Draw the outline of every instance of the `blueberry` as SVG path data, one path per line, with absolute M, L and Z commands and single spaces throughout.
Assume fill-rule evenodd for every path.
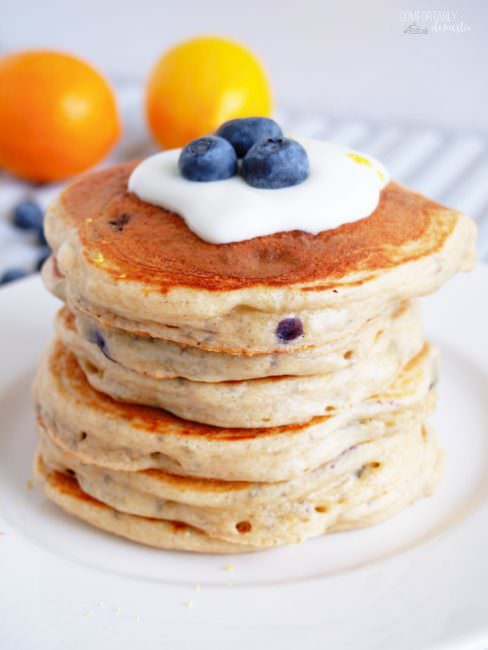
M 276 329 L 276 335 L 278 339 L 282 342 L 286 343 L 291 341 L 303 335 L 303 325 L 300 319 L 295 317 L 280 320 Z
M 253 145 L 243 159 L 241 172 L 244 179 L 251 186 L 263 189 L 277 189 L 292 186 L 302 183 L 309 176 L 309 163 L 306 151 L 298 142 L 287 138 L 269 138 Z
M 42 230 L 44 217 L 42 209 L 38 204 L 31 200 L 25 200 L 18 203 L 14 210 L 13 223 L 17 228 L 25 230 Z
M 108 345 L 103 335 L 99 330 L 94 328 L 88 335 L 88 340 L 96 345 L 104 355 L 107 358 L 112 361 L 113 361 L 110 355 Z
M 108 223 L 114 231 L 119 232 L 123 232 L 125 227 L 130 221 L 132 217 L 128 214 L 123 212 L 120 213 L 112 219 L 109 220 Z
M 22 278 L 26 277 L 27 273 L 23 270 L 18 268 L 12 268 L 4 272 L 0 277 L 0 286 Z
M 36 242 L 39 246 L 44 247 L 48 245 L 48 243 L 45 236 L 44 230 L 41 226 L 41 228 L 37 230 L 37 233 Z
M 239 158 L 244 157 L 250 148 L 255 144 L 267 138 L 280 138 L 284 135 L 279 125 L 273 119 L 262 117 L 252 117 L 231 120 L 226 122 L 219 127 L 216 134 L 229 141 L 234 148 Z
M 36 271 L 40 271 L 43 265 L 50 255 L 51 253 L 51 248 L 47 245 L 42 248 L 36 264 Z
M 180 154 L 178 164 L 181 175 L 190 181 L 205 182 L 222 180 L 235 175 L 237 171 L 237 157 L 234 149 L 228 141 L 220 137 L 214 136 L 206 136 L 192 141 L 183 148 Z

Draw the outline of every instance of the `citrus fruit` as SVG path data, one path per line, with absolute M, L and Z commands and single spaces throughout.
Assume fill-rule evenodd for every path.
M 151 131 L 159 144 L 167 148 L 180 147 L 197 137 L 214 132 L 225 121 L 238 117 L 269 116 L 272 109 L 272 99 L 270 86 L 262 66 L 252 52 L 235 42 L 219 37 L 199 37 L 182 43 L 167 52 L 159 59 L 150 75 L 146 95 L 146 114 Z
M 100 161 L 108 152 L 120 134 L 120 122 L 114 96 L 108 84 L 98 71 L 85 62 L 71 55 L 49 50 L 31 50 L 0 57 L 0 166 L 15 174 L 33 181 L 52 181 L 62 179 L 85 170 Z

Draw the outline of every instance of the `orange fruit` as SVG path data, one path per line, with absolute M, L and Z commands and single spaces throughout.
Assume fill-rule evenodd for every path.
M 85 170 L 100 161 L 108 152 L 120 135 L 121 127 L 114 96 L 107 82 L 98 71 L 85 62 L 71 55 L 47 50 L 32 50 L 0 57 L 0 166 L 15 174 L 33 181 L 52 181 L 62 179 Z
M 269 116 L 272 110 L 272 99 L 270 86 L 260 61 L 247 49 L 232 41 L 217 37 L 199 37 L 182 43 L 167 52 L 159 59 L 151 73 L 146 91 L 146 114 L 151 131 L 159 144 L 167 148 L 181 147 L 192 139 L 215 131 L 223 122 L 237 117 Z

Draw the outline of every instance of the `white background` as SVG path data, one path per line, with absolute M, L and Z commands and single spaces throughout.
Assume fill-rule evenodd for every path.
M 240 40 L 254 49 L 264 60 L 272 79 L 278 104 L 283 107 L 316 110 L 336 116 L 351 116 L 484 131 L 488 132 L 488 2 L 484 0 L 447 0 L 423 2 L 412 0 L 337 0 L 331 3 L 324 0 L 247 0 L 240 2 L 220 0 L 84 0 L 77 2 L 66 0 L 0 0 L 0 48 L 6 51 L 33 46 L 51 46 L 63 48 L 88 58 L 114 79 L 144 78 L 160 53 L 173 43 L 196 34 L 219 34 Z M 448 32 L 414 36 L 402 32 L 408 24 L 402 20 L 401 12 L 438 9 L 457 12 L 456 22 L 462 22 L 472 30 L 458 35 Z

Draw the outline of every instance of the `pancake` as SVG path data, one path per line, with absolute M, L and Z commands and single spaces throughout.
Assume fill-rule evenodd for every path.
M 437 353 L 428 345 L 411 361 L 388 389 L 344 411 L 331 411 L 304 424 L 256 429 L 220 428 L 186 421 L 159 409 L 119 402 L 95 390 L 90 386 L 75 357 L 61 342 L 57 340 L 42 360 L 35 380 L 34 394 L 39 416 L 59 446 L 83 462 L 116 470 L 131 471 L 146 469 L 162 469 L 174 474 L 223 480 L 269 482 L 293 479 L 328 462 L 353 445 L 382 437 L 391 422 L 397 430 L 414 422 L 421 423 L 433 407 L 433 396 L 437 375 Z
M 73 291 L 65 278 L 59 275 L 57 259 L 54 255 L 43 267 L 43 280 L 52 293 L 65 302 L 73 313 L 96 322 L 99 328 L 119 329 L 129 335 L 156 339 L 177 344 L 181 347 L 192 347 L 205 351 L 237 356 L 249 356 L 306 351 L 321 345 L 333 344 L 337 339 L 355 335 L 379 316 L 396 309 L 397 303 L 385 305 L 382 299 L 375 298 L 363 302 L 355 309 L 348 306 L 293 312 L 271 313 L 243 307 L 237 307 L 223 317 L 202 320 L 196 319 L 180 321 L 167 315 L 165 324 L 126 318 L 99 305 L 91 303 Z M 281 341 L 277 334 L 280 323 L 297 318 L 304 333 L 291 340 Z
M 203 532 L 214 539 L 264 548 L 270 546 L 296 543 L 334 530 L 373 524 L 430 492 L 439 479 L 442 456 L 434 436 L 420 424 L 398 433 L 388 433 L 381 439 L 360 444 L 346 450 L 331 462 L 293 481 L 273 484 L 216 482 L 179 477 L 152 470 L 134 473 L 112 471 L 82 463 L 59 448 L 42 427 L 40 453 L 48 467 L 75 477 L 83 492 L 121 512 L 144 517 L 182 522 Z
M 44 278 L 50 289 L 67 300 L 69 307 L 103 319 L 110 326 L 216 351 L 243 353 L 271 352 L 277 349 L 305 348 L 355 329 L 383 311 L 387 305 L 432 292 L 459 270 L 468 270 L 473 264 L 475 227 L 470 219 L 391 182 L 382 192 L 379 205 L 370 217 L 314 236 L 297 230 L 225 245 L 210 245 L 194 235 L 179 216 L 145 203 L 127 191 L 127 180 L 134 165 L 128 164 L 87 175 L 70 185 L 49 208 L 46 218 L 46 236 L 55 253 L 55 263 L 45 265 Z M 277 340 L 278 324 L 284 319 L 293 317 L 302 320 L 304 333 L 294 341 Z
M 40 442 L 35 468 L 48 497 L 68 512 L 104 530 L 154 547 L 214 553 L 245 552 L 293 543 L 330 532 L 370 525 L 382 521 L 433 490 L 441 473 L 442 453 L 425 420 L 434 408 L 438 352 L 424 340 L 414 298 L 436 291 L 456 272 L 470 269 L 474 261 L 475 225 L 469 218 L 392 182 L 382 190 L 378 206 L 370 217 L 313 235 L 297 230 L 216 246 L 199 239 L 176 213 L 143 202 L 126 190 L 133 163 L 85 175 L 69 185 L 49 207 L 45 221 L 46 236 L 53 252 L 42 273 L 47 288 L 66 303 L 56 320 L 56 336 L 39 365 L 33 389 Z
M 98 528 L 138 543 L 162 549 L 206 553 L 237 553 L 255 550 L 242 544 L 235 545 L 212 539 L 200 531 L 182 523 L 135 516 L 122 513 L 91 497 L 82 491 L 75 479 L 47 467 L 42 458 L 38 455 L 35 461 L 35 475 L 42 484 L 47 497 L 68 513 Z
M 411 303 L 404 304 L 373 319 L 362 328 L 349 335 L 320 346 L 314 346 L 304 350 L 286 352 L 282 350 L 271 354 L 240 355 L 211 352 L 193 346 L 184 346 L 157 338 L 138 336 L 116 328 L 100 326 L 98 322 L 79 313 L 75 317 L 65 308 L 60 311 L 56 319 L 56 331 L 61 338 L 74 329 L 86 341 L 99 346 L 108 357 L 121 366 L 156 379 L 164 379 L 180 377 L 195 381 L 216 382 L 242 380 L 285 375 L 302 376 L 335 372 L 374 355 L 375 344 L 381 338 L 392 339 L 395 319 L 404 318 L 409 320 L 413 338 L 417 336 L 420 325 L 417 307 Z
M 60 328 L 62 340 L 76 355 L 90 384 L 96 389 L 121 401 L 152 406 L 164 409 L 182 418 L 214 426 L 248 428 L 276 426 L 305 422 L 316 416 L 323 415 L 327 409 L 346 409 L 390 385 L 406 363 L 420 352 L 424 344 L 420 322 L 405 312 L 392 323 L 391 337 L 381 337 L 375 342 L 370 355 L 345 368 L 328 374 L 297 377 L 285 376 L 239 381 L 207 383 L 191 381 L 183 378 L 156 379 L 134 372 L 114 362 L 97 346 L 78 336 L 74 330 Z

